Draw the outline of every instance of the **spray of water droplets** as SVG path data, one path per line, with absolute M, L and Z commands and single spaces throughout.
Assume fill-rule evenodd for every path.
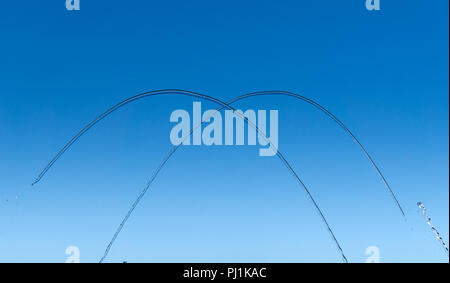
M 417 203 L 418 207 L 422 210 L 422 213 L 427 221 L 428 226 L 429 225 L 431 229 L 434 233 L 436 237 L 443 247 L 445 250 L 448 257 L 449 255 L 449 249 L 443 238 L 441 237 L 439 232 L 438 231 L 433 225 L 431 221 L 431 219 L 427 214 L 425 206 L 420 202 Z

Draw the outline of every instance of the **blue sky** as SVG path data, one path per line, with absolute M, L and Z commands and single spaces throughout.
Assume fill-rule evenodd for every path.
M 415 205 L 420 200 L 426 205 L 435 225 L 447 241 L 449 232 L 449 130 L 448 1 L 381 1 L 382 11 L 367 11 L 363 0 L 341 1 L 106 1 L 81 1 L 81 11 L 66 11 L 63 0 L 53 1 L 10 1 L 3 3 L 0 12 L 0 96 L 0 202 L 0 261 L 39 261 L 64 262 L 66 246 L 80 247 L 82 262 L 98 261 L 121 219 L 170 147 L 170 113 L 176 109 L 191 109 L 193 99 L 179 96 L 149 98 L 126 106 L 98 124 L 71 148 L 36 186 L 29 185 L 60 147 L 87 123 L 116 102 L 143 91 L 170 88 L 192 90 L 226 100 L 248 92 L 266 90 L 289 90 L 317 100 L 345 122 L 366 147 L 387 177 L 407 213 L 408 222 L 404 221 L 376 173 L 350 138 L 330 120 L 310 106 L 289 98 L 251 98 L 235 105 L 242 109 L 279 109 L 279 147 L 317 199 L 350 261 L 365 262 L 367 246 L 378 246 L 383 262 L 449 262 Z M 182 147 L 168 163 L 130 219 L 106 261 L 194 262 L 340 262 L 340 255 L 315 210 L 295 180 L 277 158 L 258 157 L 257 147 Z M 211 103 L 202 102 L 204 109 L 217 107 Z

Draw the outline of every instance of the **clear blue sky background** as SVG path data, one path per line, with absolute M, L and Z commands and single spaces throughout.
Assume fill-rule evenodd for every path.
M 415 261 L 449 262 L 415 204 L 420 200 L 426 205 L 435 225 L 447 241 L 449 232 L 449 82 L 448 1 L 381 1 L 382 11 L 367 12 L 364 0 L 337 1 L 81 1 L 81 11 L 66 11 L 64 0 L 50 1 L 4 1 L 0 10 L 0 261 L 66 261 L 65 248 L 72 245 L 80 247 L 82 262 L 97 261 L 128 208 L 170 147 L 170 113 L 176 109 L 191 109 L 193 99 L 178 96 L 150 98 L 127 106 L 104 120 L 79 140 L 35 187 L 29 185 L 59 148 L 87 123 L 107 108 L 125 98 L 147 90 L 178 88 L 201 92 L 226 100 L 244 93 L 260 90 L 287 90 L 297 92 L 320 102 L 347 124 L 365 145 L 387 177 L 407 212 L 408 222 L 404 221 L 378 176 L 351 139 L 331 121 L 310 106 L 289 98 L 253 98 L 236 104 L 242 109 L 278 109 L 280 122 L 279 147 L 308 186 L 326 215 L 350 261 L 365 262 L 367 246 L 379 246 L 383 262 Z M 107 261 L 196 262 L 274 262 L 340 261 L 339 253 L 306 195 L 278 159 L 258 156 L 256 147 L 203 147 L 184 147 L 172 157 L 131 218 L 113 248 Z M 217 107 L 205 102 L 204 109 Z

